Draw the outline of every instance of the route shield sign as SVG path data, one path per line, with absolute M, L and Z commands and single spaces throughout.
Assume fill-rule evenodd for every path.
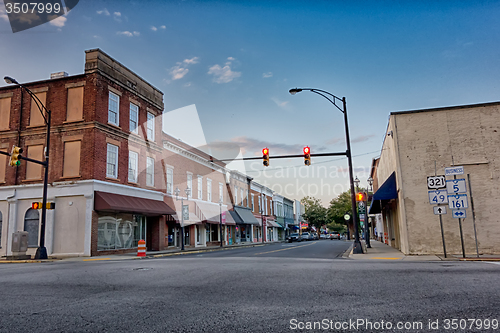
M 465 179 L 454 179 L 452 180 L 447 180 L 446 182 L 446 186 L 448 194 L 462 193 L 466 193 L 467 192 Z
M 452 217 L 455 218 L 466 218 L 466 210 L 464 209 L 455 209 L 457 210 L 452 210 Z
M 429 202 L 431 205 L 444 203 L 448 203 L 448 194 L 446 190 L 437 190 L 435 191 L 428 191 L 429 198 Z
M 427 179 L 427 183 L 428 189 L 436 189 L 445 188 L 446 186 L 445 180 L 446 180 L 444 175 L 440 175 L 438 176 L 428 176 Z
M 463 209 L 468 208 L 468 205 L 467 194 L 457 194 L 455 195 L 448 195 L 448 200 L 449 208 L 452 209 Z
M 447 214 L 446 206 L 434 206 L 433 209 L 435 215 L 442 215 Z

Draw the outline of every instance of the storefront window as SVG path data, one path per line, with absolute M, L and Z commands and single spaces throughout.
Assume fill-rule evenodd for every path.
M 219 241 L 218 232 L 218 225 L 214 224 L 211 224 L 211 240 L 215 242 L 215 241 Z
M 144 216 L 128 214 L 99 214 L 98 223 L 98 250 L 109 250 L 135 248 L 141 238 L 145 240 L 146 234 L 146 217 Z
M 185 227 L 184 230 L 184 244 L 186 245 L 190 245 L 190 236 L 189 229 L 190 229 L 189 227 Z

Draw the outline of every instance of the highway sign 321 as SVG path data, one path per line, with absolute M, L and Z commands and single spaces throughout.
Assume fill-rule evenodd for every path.
M 446 179 L 444 175 L 440 175 L 436 176 L 428 176 L 427 179 L 427 183 L 428 189 L 438 189 L 445 188 L 446 186 Z

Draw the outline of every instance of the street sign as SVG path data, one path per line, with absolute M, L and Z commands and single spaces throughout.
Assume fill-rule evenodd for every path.
M 448 176 L 455 175 L 459 175 L 464 174 L 464 167 L 462 166 L 455 166 L 451 167 L 445 168 L 445 175 Z
M 432 205 L 436 204 L 447 203 L 448 201 L 448 194 L 446 190 L 438 190 L 434 191 L 428 191 L 429 199 L 429 203 Z
M 449 208 L 452 209 L 461 209 L 468 208 L 468 205 L 467 194 L 457 194 L 455 195 L 448 195 L 448 200 Z
M 465 179 L 455 179 L 451 180 L 447 180 L 446 182 L 446 186 L 448 194 L 465 193 L 467 192 Z
M 452 210 L 452 217 L 455 218 L 466 218 L 466 210 L 464 209 L 455 209 L 457 210 Z
M 444 175 L 439 175 L 437 176 L 428 176 L 427 179 L 427 183 L 428 189 L 436 189 L 445 188 L 446 186 L 445 180 L 446 180 Z
M 359 214 L 360 220 L 364 221 L 365 217 L 365 214 Z
M 446 206 L 434 206 L 433 209 L 435 215 L 442 215 L 447 214 Z
M 365 202 L 361 201 L 359 202 L 358 203 L 358 208 L 360 209 L 364 208 L 364 203 Z
M 345 214 L 344 217 L 345 220 L 348 221 L 350 220 L 350 215 L 349 214 Z

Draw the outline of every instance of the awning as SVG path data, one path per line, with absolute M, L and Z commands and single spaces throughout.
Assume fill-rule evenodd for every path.
M 175 211 L 167 205 L 164 201 L 154 200 L 137 197 L 128 196 L 112 193 L 95 191 L 94 204 L 94 210 L 98 211 L 119 212 L 126 212 L 152 216 L 163 215 L 171 215 L 175 214 Z
M 252 213 L 250 209 L 246 209 L 241 207 L 234 207 L 235 212 L 236 212 L 241 219 L 243 225 L 244 224 L 260 225 L 260 223 L 255 217 Z
M 195 214 L 195 203 L 191 201 L 185 200 L 177 200 L 169 196 L 165 196 L 164 199 L 169 207 L 170 207 L 174 210 L 174 214 L 171 215 L 176 221 L 177 223 L 181 224 L 182 220 L 181 218 L 182 206 L 182 202 L 189 207 L 189 217 L 183 221 L 185 226 L 193 224 L 201 224 L 202 222 L 200 218 Z
M 394 171 L 378 189 L 373 196 L 372 202 L 368 211 L 369 214 L 374 214 L 381 213 L 383 207 L 389 200 L 398 198 L 398 195 L 396 185 L 396 176 Z
M 281 226 L 277 223 L 271 220 L 267 220 L 266 223 L 267 226 L 270 227 L 276 227 L 281 228 Z
M 239 216 L 235 211 L 229 211 L 229 214 L 235 223 L 236 224 L 243 224 L 243 223 L 242 219 Z
M 228 225 L 236 225 L 236 223 L 232 215 L 230 214 L 231 212 L 226 210 L 225 215 L 225 224 Z M 224 214 L 224 211 L 223 212 Z
M 197 206 L 200 213 L 199 215 L 200 215 L 201 220 L 206 221 L 209 223 L 220 223 L 220 218 L 221 220 L 220 214 L 222 209 L 220 205 L 207 202 L 196 202 L 196 206 Z M 228 207 L 224 206 L 223 206 L 225 211 Z

